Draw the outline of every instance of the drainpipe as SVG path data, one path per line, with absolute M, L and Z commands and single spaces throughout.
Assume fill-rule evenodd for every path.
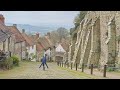
M 15 54 L 15 41 L 14 43 L 14 56 Z
M 38 58 L 37 52 L 38 54 L 37 49 L 37 45 L 35 43 L 35 45 L 36 49 L 35 47 L 36 51 L 36 56 L 35 54 L 36 58 L 35 56 L 36 61 L 39 61 Z
M 11 35 L 8 39 L 8 49 L 10 57 L 11 57 L 10 45 L 10 39 Z
M 50 48 L 50 63 L 51 61 L 51 46 Z
M 21 43 L 21 61 L 22 59 L 22 41 Z
M 10 36 L 8 39 L 8 50 L 9 52 L 9 48 L 10 40 Z
M 3 41 L 3 50 L 5 50 L 5 41 Z
M 13 50 L 13 55 L 15 55 L 15 46 L 16 40 L 14 35 L 13 37 L 13 41 L 14 45 Z

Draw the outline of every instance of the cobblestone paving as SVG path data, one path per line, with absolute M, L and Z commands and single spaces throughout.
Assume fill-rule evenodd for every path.
M 87 74 L 79 72 L 65 68 L 60 67 L 55 64 L 57 63 L 48 63 L 49 68 L 44 71 L 43 70 L 42 66 L 40 69 L 39 67 L 40 63 L 38 62 L 22 62 L 19 67 L 16 67 L 11 70 L 7 71 L 0 71 L 0 79 L 91 79 L 100 78 L 102 77 L 97 77 Z

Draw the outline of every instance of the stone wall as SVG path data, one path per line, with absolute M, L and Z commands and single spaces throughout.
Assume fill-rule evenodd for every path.
M 79 63 L 80 67 L 82 63 L 83 63 L 89 66 L 91 64 L 93 64 L 97 66 L 100 65 L 102 66 L 106 64 L 111 64 L 120 63 L 120 39 L 117 38 L 120 36 L 120 11 L 88 11 L 85 17 L 81 22 L 79 27 L 72 33 L 71 38 L 71 46 L 69 47 L 69 51 L 70 51 L 68 56 L 69 60 L 69 62 L 71 61 L 75 61 L 72 63 Z M 76 35 L 78 37 L 72 37 Z M 77 34 L 74 32 L 77 31 Z M 76 39 L 78 40 L 75 40 Z
M 3 42 L 0 42 L 0 49 L 3 50 Z

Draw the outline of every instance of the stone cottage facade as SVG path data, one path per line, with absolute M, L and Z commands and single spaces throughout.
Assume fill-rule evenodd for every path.
M 14 41 L 13 43 L 14 39 L 14 35 L 9 31 L 9 27 L 8 29 L 7 26 L 5 24 L 5 20 L 4 16 L 0 14 L 0 50 L 3 50 L 5 52 L 11 52 L 11 55 L 13 55 L 13 47 Z
M 22 29 L 22 36 L 24 37 L 25 41 L 26 50 L 25 53 L 25 59 L 27 59 L 28 61 L 28 59 L 32 61 L 36 61 L 36 56 L 35 58 L 36 54 L 36 45 L 33 41 L 31 37 L 25 33 L 25 29 Z
M 58 44 L 55 50 L 55 54 L 56 52 L 55 56 L 55 60 L 58 62 L 62 62 L 64 59 L 64 55 L 66 52 L 62 46 L 61 44 Z
M 24 59 L 26 49 L 25 40 L 20 31 L 18 30 L 17 25 L 18 24 L 13 24 L 13 26 L 7 26 L 8 29 L 9 27 L 9 31 L 13 33 L 11 34 L 15 36 L 15 39 L 12 41 L 14 41 L 13 48 L 14 49 L 13 53 L 19 57 L 19 61 L 20 60 Z

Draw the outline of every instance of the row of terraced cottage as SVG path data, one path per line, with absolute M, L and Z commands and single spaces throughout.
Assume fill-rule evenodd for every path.
M 71 28 L 71 42 L 69 48 L 69 52 L 68 59 L 69 63 L 78 63 L 80 68 L 83 63 L 89 67 L 90 64 L 92 64 L 95 66 L 101 66 L 101 67 L 106 64 L 109 66 L 120 66 L 120 11 L 87 11 L 87 12 L 84 18 L 80 23 L 79 26 L 72 30 Z
M 28 35 L 25 33 L 25 29 L 23 29 L 21 33 L 17 26 L 17 24 L 13 24 L 13 26 L 6 26 L 5 23 L 5 19 L 3 15 L 0 15 L 0 52 L 4 52 L 5 54 L 9 53 L 10 56 L 15 55 L 19 57 L 19 60 L 25 60 L 23 59 L 34 61 L 40 61 L 40 59 L 45 53 L 48 54 L 48 60 L 54 60 L 54 56 L 52 59 L 52 55 L 54 55 L 55 50 L 55 46 L 53 44 L 50 40 L 49 35 L 50 37 L 50 33 L 48 33 L 44 36 L 41 37 L 39 33 L 37 33 L 34 35 Z M 0 54 L 0 61 L 2 61 L 2 57 Z

